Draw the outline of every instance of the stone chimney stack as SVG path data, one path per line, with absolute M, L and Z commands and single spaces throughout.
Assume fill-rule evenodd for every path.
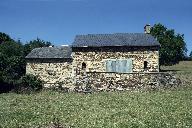
M 144 28 L 144 33 L 149 34 L 150 34 L 151 28 L 150 24 L 146 24 Z
M 54 47 L 54 45 L 50 45 L 49 47 Z

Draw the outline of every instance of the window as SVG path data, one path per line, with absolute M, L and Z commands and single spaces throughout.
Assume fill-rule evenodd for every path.
M 116 59 L 110 59 L 112 60 L 107 60 L 106 63 L 106 72 L 115 72 L 124 73 L 128 73 L 132 72 L 132 60 L 130 59 L 120 59 L 114 60 Z
M 144 61 L 144 69 L 147 69 L 148 63 L 147 61 Z
M 107 60 L 106 63 L 106 71 L 109 72 L 116 72 L 116 61 L 114 60 Z
M 86 69 L 86 63 L 83 62 L 82 65 L 82 69 Z

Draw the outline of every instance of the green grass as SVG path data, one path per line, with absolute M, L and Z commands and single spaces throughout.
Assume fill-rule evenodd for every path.
M 179 72 L 183 72 L 187 73 L 185 72 L 190 73 L 188 72 L 192 73 L 192 61 L 181 61 L 180 63 L 172 66 L 162 66 L 161 68 L 165 70 L 171 70 Z
M 52 91 L 44 91 L 36 94 L 24 95 L 12 93 L 0 94 L 0 127 L 5 127 L 9 128 L 14 127 L 45 127 L 47 126 L 56 119 L 58 119 L 60 124 L 70 127 L 91 128 L 99 128 L 103 127 L 107 128 L 111 128 L 115 127 L 119 128 L 134 127 L 134 128 L 141 127 L 141 128 L 152 127 L 156 128 L 169 127 L 175 128 L 176 127 L 192 127 L 192 85 L 188 85 L 187 87 L 170 90 L 146 92 L 106 92 L 91 94 L 61 93 L 56 92 Z M 191 68 L 187 69 L 180 63 L 179 65 L 168 67 L 169 71 L 171 67 L 173 71 L 174 70 L 182 69 L 179 71 L 177 71 L 178 75 L 184 75 L 183 76 L 192 74 Z M 192 68 L 192 62 L 189 62 L 189 66 L 190 64 Z M 163 69 L 167 68 L 167 67 L 162 67 Z
M 163 66 L 160 68 L 166 71 L 167 70 L 172 70 L 170 71 L 175 72 L 177 77 L 181 79 L 185 86 L 192 86 L 192 61 L 183 61 L 178 64 L 171 66 Z

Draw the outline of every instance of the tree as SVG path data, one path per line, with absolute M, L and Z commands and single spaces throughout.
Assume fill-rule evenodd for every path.
M 42 40 L 38 39 L 31 41 L 28 43 L 24 45 L 19 41 L 16 41 L 10 38 L 9 35 L 2 33 L 0 33 L 0 37 L 2 37 L 3 43 L 0 44 L 0 82 L 8 83 L 12 83 L 17 80 L 22 76 L 25 74 L 25 65 L 26 67 L 25 57 L 31 50 L 35 48 L 42 47 L 50 46 L 51 44 L 52 43 Z
M 4 42 L 10 41 L 14 41 L 10 38 L 10 36 L 4 33 L 0 32 L 0 44 Z
M 179 34 L 175 34 L 175 31 L 172 29 L 167 29 L 164 25 L 160 24 L 156 24 L 152 27 L 151 31 L 151 35 L 152 35 L 157 38 L 157 39 L 161 45 L 160 52 L 160 64 L 165 65 L 172 65 L 177 63 L 185 58 L 186 54 L 187 51 L 186 46 L 184 39 L 184 35 Z
M 13 86 L 11 85 L 17 85 L 17 84 L 25 74 L 25 65 L 26 67 L 25 57 L 32 49 L 40 47 L 46 47 L 51 45 L 51 43 L 43 40 L 41 40 L 38 38 L 35 40 L 31 41 L 28 43 L 24 45 L 19 41 L 21 40 L 16 41 L 10 38 L 10 36 L 4 33 L 1 33 L 0 31 L 0 93 L 9 91 Z M 36 82 L 35 80 L 34 82 Z
M 47 41 L 42 40 L 38 38 L 35 40 L 33 40 L 28 43 L 24 45 L 24 54 L 25 56 L 31 52 L 31 50 L 33 50 L 35 48 L 43 47 L 47 47 L 51 45 L 51 43 Z
M 23 56 L 23 46 L 20 42 L 12 41 L 9 41 L 5 42 L 1 44 L 0 45 L 0 53 L 5 55 L 9 57 L 12 56 Z
M 190 59 L 192 59 L 192 50 L 189 55 Z
M 0 45 L 0 76 L 0 80 L 7 83 L 11 83 L 16 80 L 20 78 L 21 76 L 25 74 L 25 62 L 23 54 L 23 45 L 21 43 L 14 41 L 8 41 L 1 44 Z

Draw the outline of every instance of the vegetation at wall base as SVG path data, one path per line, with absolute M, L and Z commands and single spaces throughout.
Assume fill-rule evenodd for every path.
M 37 76 L 33 76 L 33 75 L 28 74 L 23 76 L 17 81 L 17 83 L 13 85 L 15 85 L 14 90 L 16 93 L 28 93 L 37 92 L 41 90 L 42 90 L 43 86 L 43 81 L 40 80 Z

